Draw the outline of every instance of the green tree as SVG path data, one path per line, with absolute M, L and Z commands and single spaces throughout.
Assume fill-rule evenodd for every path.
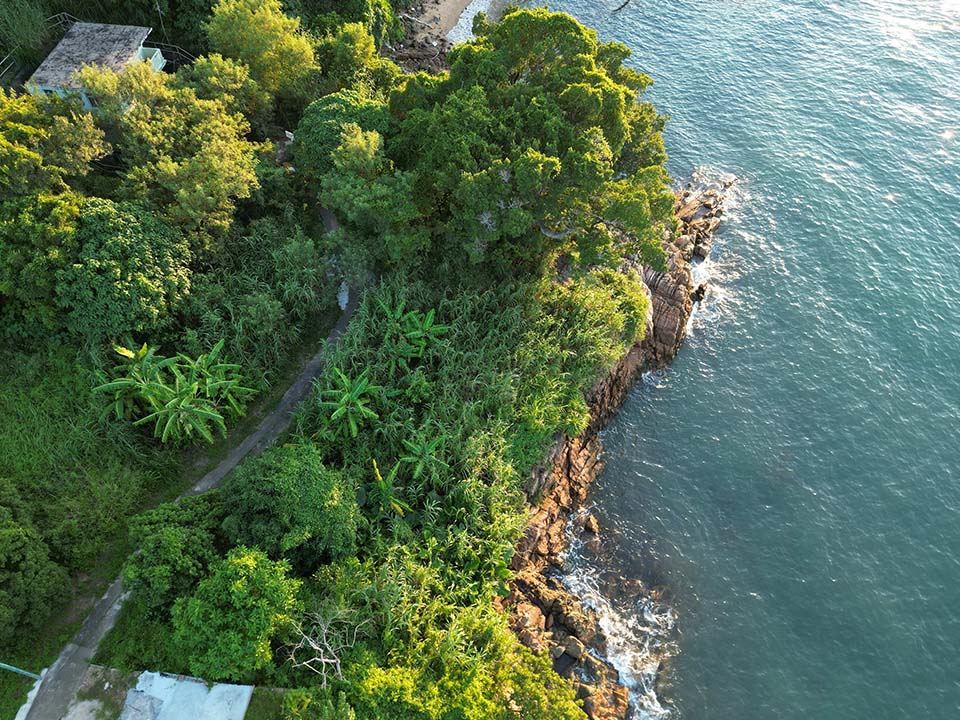
M 172 611 L 175 644 L 183 653 L 191 673 L 209 680 L 248 680 L 253 672 L 272 661 L 271 641 L 287 627 L 297 606 L 296 596 L 301 582 L 288 577 L 289 566 L 286 561 L 273 562 L 261 551 L 239 547 L 230 551 L 225 559 L 214 564 L 210 575 L 202 580 L 190 596 L 177 600 Z
M 245 139 L 250 129 L 248 121 L 238 112 L 231 112 L 228 106 L 235 98 L 201 99 L 196 90 L 171 74 L 154 72 L 144 63 L 135 63 L 119 73 L 87 66 L 79 74 L 80 81 L 99 101 L 98 121 L 117 130 L 124 165 L 122 195 L 156 209 L 175 225 L 192 234 L 191 238 L 201 250 L 211 238 L 222 237 L 231 226 L 236 200 L 249 197 L 257 183 L 255 169 L 258 154 L 264 147 Z M 209 79 L 203 79 L 200 92 L 209 92 Z
M 620 43 L 600 43 L 595 33 L 567 15 L 541 9 L 521 10 L 513 8 L 497 23 L 478 22 L 479 37 L 452 50 L 448 77 L 410 76 L 390 98 L 391 113 L 400 121 L 400 131 L 385 144 L 398 170 L 415 174 L 417 205 L 432 227 L 435 241 L 430 264 L 453 271 L 466 260 L 502 276 L 541 272 L 560 254 L 583 266 L 599 263 L 618 264 L 622 256 L 635 256 L 647 264 L 663 267 L 662 239 L 674 229 L 668 179 L 663 171 L 662 118 L 637 96 L 651 83 L 648 77 L 622 65 L 630 52 Z
M 39 337 L 47 333 L 58 333 L 63 327 L 63 319 L 56 301 L 58 276 L 67 270 L 79 256 L 79 245 L 76 235 L 83 199 L 70 191 L 59 195 L 40 194 L 19 198 L 0 205 L 0 296 L 4 301 L 0 303 L 3 331 L 8 337 L 18 339 Z
M 339 91 L 316 100 L 307 107 L 295 133 L 294 158 L 299 172 L 312 179 L 317 179 L 334 169 L 332 154 L 341 143 L 344 126 L 353 123 L 365 131 L 375 131 L 384 136 L 390 135 L 393 122 L 385 103 L 370 98 L 356 89 L 351 88 Z
M 299 30 L 300 20 L 285 15 L 279 0 L 219 0 L 213 8 L 213 13 L 207 25 L 207 31 L 212 49 L 227 57 L 239 60 L 250 68 L 251 77 L 265 90 L 273 95 L 294 96 L 302 94 L 305 81 L 316 68 L 313 49 L 309 39 Z
M 178 503 L 165 503 L 133 519 L 129 526 L 129 536 L 134 549 L 124 569 L 124 585 L 133 592 L 135 599 L 155 612 L 169 608 L 177 598 L 188 595 L 206 574 L 210 566 L 217 559 L 217 531 L 223 514 L 218 494 L 208 493 L 204 495 L 184 498 Z
M 395 170 L 384 154 L 382 137 L 377 131 L 365 131 L 353 123 L 344 126 L 340 143 L 331 155 L 334 169 L 323 177 L 321 183 L 322 197 L 327 206 L 336 213 L 352 235 L 351 240 L 362 244 L 371 249 L 373 256 L 390 265 L 401 265 L 415 256 L 429 245 L 429 231 L 421 222 L 421 214 L 413 198 L 415 194 L 415 178 L 413 174 Z
M 349 88 L 388 92 L 401 76 L 401 70 L 395 63 L 379 55 L 374 37 L 366 25 L 356 22 L 348 22 L 322 37 L 317 43 L 317 56 L 323 71 L 322 91 L 327 93 Z
M 270 94 L 260 87 L 258 83 L 251 78 L 249 68 L 243 63 L 224 57 L 217 53 L 206 56 L 201 56 L 192 63 L 183 67 L 176 75 L 178 83 L 185 87 L 193 89 L 199 100 L 220 100 L 229 112 L 243 114 L 255 128 L 264 129 L 269 121 L 272 112 L 273 100 Z
M 300 573 L 308 574 L 319 564 L 351 555 L 355 552 L 359 511 L 352 482 L 342 473 L 323 466 L 321 452 L 309 442 L 269 450 L 240 466 L 228 479 L 222 491 L 226 516 L 223 527 L 231 542 L 260 548 L 273 558 L 288 557 Z
M 292 0 L 288 3 L 304 20 L 312 30 L 322 32 L 337 28 L 347 23 L 358 23 L 364 25 L 375 41 L 378 49 L 391 42 L 402 38 L 402 25 L 396 16 L 389 0 Z M 402 7 L 407 2 L 400 2 L 397 6 Z
M 76 102 L 54 98 L 39 98 L 29 94 L 20 94 L 0 88 L 0 194 L 4 199 L 31 195 L 37 192 L 61 192 L 66 188 L 66 183 L 87 174 L 90 161 L 104 156 L 110 151 L 103 133 L 95 124 L 91 115 L 82 111 Z
M 14 520 L 10 511 L 4 507 L 0 507 L 0 645 L 7 647 L 12 640 L 40 627 L 48 618 L 55 603 L 64 597 L 68 584 L 67 573 L 49 558 L 47 547 L 40 535 L 30 527 Z
M 181 234 L 150 212 L 136 205 L 96 198 L 84 199 L 69 192 L 58 195 L 39 195 L 10 202 L 0 208 L 0 294 L 5 300 L 3 309 L 9 335 L 33 337 L 65 331 L 94 345 L 131 333 L 153 333 L 171 324 L 179 301 L 190 291 L 190 249 Z
M 94 343 L 134 334 L 152 334 L 172 323 L 179 302 L 190 290 L 190 246 L 179 232 L 136 205 L 92 198 L 83 202 L 74 242 L 80 247 L 76 259 L 57 273 L 56 302 L 68 332 Z

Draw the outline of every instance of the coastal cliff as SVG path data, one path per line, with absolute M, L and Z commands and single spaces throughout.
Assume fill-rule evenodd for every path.
M 516 575 L 503 605 L 511 614 L 511 625 L 521 641 L 536 652 L 548 651 L 556 671 L 572 680 L 587 716 L 593 720 L 610 720 L 627 717 L 630 696 L 617 671 L 605 658 L 606 642 L 595 613 L 565 587 L 552 570 L 559 566 L 569 541 L 568 525 L 587 497 L 589 487 L 602 470 L 600 434 L 627 397 L 628 391 L 642 372 L 663 367 L 674 358 L 684 340 L 687 324 L 695 302 L 704 298 L 705 286 L 694 287 L 690 263 L 694 257 L 706 258 L 713 235 L 720 223 L 724 186 L 695 187 L 690 186 L 677 193 L 676 214 L 681 228 L 674 242 L 666 242 L 667 269 L 659 272 L 647 267 L 639 268 L 651 299 L 644 340 L 634 346 L 586 395 L 591 417 L 588 427 L 580 437 L 562 437 L 544 462 L 534 469 L 524 489 L 534 510 L 511 563 Z M 600 528 L 591 514 L 577 515 L 576 530 L 587 545 L 599 542 Z M 638 594 L 645 591 L 636 584 L 623 590 Z

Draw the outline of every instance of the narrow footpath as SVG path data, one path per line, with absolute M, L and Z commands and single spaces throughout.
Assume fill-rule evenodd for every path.
M 113 626 L 127 596 L 122 587 L 122 577 L 118 577 L 94 606 L 81 628 L 43 676 L 35 697 L 26 716 L 26 720 L 60 720 L 65 716 L 79 689 L 83 678 L 100 642 Z M 290 425 L 295 409 L 307 395 L 314 379 L 320 370 L 326 348 L 336 342 L 345 330 L 359 302 L 356 293 L 352 296 L 337 323 L 321 346 L 285 393 L 276 407 L 217 465 L 181 496 L 199 495 L 217 487 L 226 476 L 247 456 L 254 457 L 273 444 Z M 335 220 L 324 217 L 324 225 L 335 225 Z

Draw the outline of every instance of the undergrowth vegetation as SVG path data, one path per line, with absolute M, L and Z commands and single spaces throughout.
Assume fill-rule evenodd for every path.
M 582 718 L 570 685 L 513 636 L 495 602 L 509 588 L 511 557 L 528 515 L 525 479 L 561 434 L 577 435 L 590 421 L 584 394 L 644 333 L 650 304 L 638 267 L 665 267 L 661 243 L 675 230 L 660 133 L 665 119 L 639 97 L 651 79 L 623 64 L 629 53 L 563 14 L 510 9 L 498 24 L 478 18 L 475 39 L 451 51 L 449 73 L 405 73 L 378 52 L 401 37 L 394 9 L 387 1 L 164 0 L 169 38 L 206 55 L 172 73 L 154 73 L 141 63 L 118 73 L 88 66 L 77 77 L 99 100 L 92 116 L 68 100 L 0 93 L 0 332 L 6 345 L 0 411 L 0 648 L 16 646 L 70 595 L 66 591 L 127 528 L 132 551 L 123 573 L 130 599 L 98 654 L 100 662 L 131 670 L 147 668 L 298 689 L 277 703 L 284 718 L 428 719 Z M 280 444 L 243 463 L 216 491 L 131 515 L 167 487 L 183 455 L 175 449 L 221 437 L 290 356 L 306 329 L 334 305 L 343 282 L 362 295 L 347 331 L 325 355 L 312 393 Z M 41 0 L 19 0 L 0 14 L 0 35 L 34 20 Z M 120 3 L 98 0 L 77 13 L 107 22 L 121 17 Z M 152 3 L 122 3 L 123 22 L 154 24 Z M 49 39 L 40 32 L 22 37 L 25 48 L 41 48 Z M 297 127 L 293 144 L 280 130 Z

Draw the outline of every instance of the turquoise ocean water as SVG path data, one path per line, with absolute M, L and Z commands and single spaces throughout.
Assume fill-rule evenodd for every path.
M 610 570 L 667 587 L 669 612 L 588 593 L 604 610 L 619 662 L 634 683 L 634 696 L 647 715 L 667 709 L 674 718 L 863 720 L 960 718 L 960 0 L 835 2 L 748 0 L 633 1 L 616 15 L 617 1 L 561 0 L 553 4 L 634 49 L 633 63 L 657 81 L 649 96 L 671 118 L 666 135 L 673 176 L 736 174 L 741 179 L 712 261 L 696 270 L 714 283 L 680 356 L 669 370 L 637 387 L 605 437 L 607 467 L 591 498 L 610 541 L 601 558 L 572 557 L 570 583 L 589 590 Z M 661 638 L 678 646 L 659 700 L 644 695 L 643 646 L 659 623 Z

